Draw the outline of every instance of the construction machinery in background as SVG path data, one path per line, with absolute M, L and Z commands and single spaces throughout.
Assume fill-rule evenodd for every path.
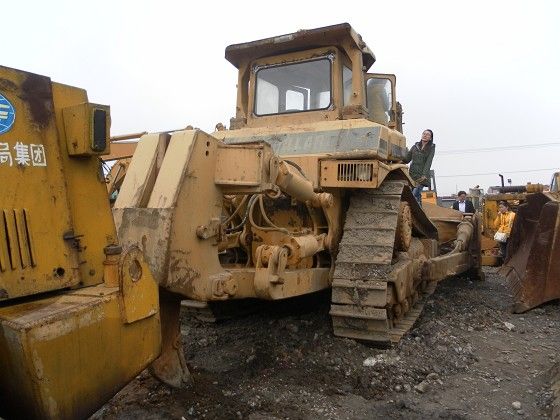
M 231 120 L 230 129 L 207 134 L 197 129 L 142 135 L 112 209 L 120 238 L 126 248 L 140 248 L 160 286 L 163 353 L 153 367 L 154 374 L 167 383 L 179 387 L 189 376 L 180 342 L 180 301 L 186 299 L 202 302 L 220 302 L 253 298 L 275 300 L 307 294 L 332 287 L 331 314 L 335 335 L 386 345 L 398 341 L 419 316 L 425 296 L 433 291 L 439 279 L 463 273 L 480 278 L 480 223 L 477 217 L 427 204 L 422 210 L 411 194 L 413 182 L 403 161 L 407 151 L 402 129 L 402 111 L 396 99 L 394 75 L 367 73 L 376 58 L 361 38 L 347 23 L 229 46 L 225 57 L 239 70 L 236 115 Z
M 517 213 L 519 206 L 526 202 L 530 194 L 537 193 L 542 193 L 544 190 L 544 185 L 540 184 L 533 184 L 529 183 L 525 185 L 504 186 L 502 178 L 502 186 L 497 186 L 489 187 L 487 193 L 482 196 L 482 214 L 483 234 L 481 242 L 482 254 L 482 265 L 487 266 L 499 266 L 503 263 L 502 258 L 499 254 L 500 249 L 498 242 L 493 239 L 497 228 L 494 224 L 495 220 L 498 215 L 498 206 L 500 201 L 504 201 L 508 203 L 512 211 Z
M 66 419 L 85 418 L 94 412 L 160 354 L 161 342 L 158 289 L 139 247 L 123 249 L 118 241 L 98 157 L 109 150 L 109 107 L 89 103 L 84 90 L 53 82 L 47 77 L 0 66 L 0 257 L 0 416 L 11 418 L 41 418 Z
M 457 199 L 457 195 L 455 194 L 445 196 L 438 194 L 435 172 L 434 170 L 430 170 L 431 183 L 431 187 L 422 191 L 422 203 L 428 203 L 446 208 L 452 208 L 453 204 Z M 478 186 L 469 189 L 469 193 L 467 196 L 473 203 L 477 211 L 481 211 L 481 201 L 482 189 Z
M 435 175 L 435 171 L 430 169 L 430 176 L 431 180 L 430 187 L 426 190 L 421 191 L 422 203 L 429 203 L 433 205 L 441 205 L 440 200 L 437 193 L 437 187 Z
M 557 189 L 559 174 L 555 173 L 548 192 L 541 191 L 527 194 L 523 202 L 518 205 L 513 226 L 507 247 L 507 257 L 500 271 L 507 279 L 514 295 L 514 312 L 521 313 L 552 300 L 560 299 L 560 235 L 560 193 Z

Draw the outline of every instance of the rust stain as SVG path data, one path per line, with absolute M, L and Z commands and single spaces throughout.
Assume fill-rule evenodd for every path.
M 50 79 L 40 75 L 29 74 L 21 86 L 21 89 L 19 97 L 25 102 L 31 115 L 32 122 L 37 128 L 42 129 L 49 125 L 53 115 L 52 92 Z
M 191 295 L 194 291 L 194 287 L 193 283 L 201 277 L 201 273 L 194 268 L 188 263 L 187 256 L 188 253 L 181 250 L 175 250 L 172 254 L 170 260 L 169 274 L 168 281 L 168 285 L 172 287 L 178 287 L 183 295 Z
M 0 90 L 4 92 L 16 92 L 18 88 L 16 84 L 8 79 L 0 78 Z

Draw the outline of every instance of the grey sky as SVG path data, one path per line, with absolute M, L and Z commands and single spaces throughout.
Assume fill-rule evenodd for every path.
M 560 7 L 557 1 L 367 1 L 358 9 L 353 2 L 252 1 L 233 2 L 141 1 L 24 1 L 2 3 L 2 41 L 0 64 L 50 76 L 53 80 L 87 89 L 90 101 L 112 105 L 112 134 L 175 129 L 191 124 L 211 132 L 218 121 L 229 125 L 229 118 L 234 115 L 236 71 L 223 57 L 226 45 L 348 21 L 362 36 L 378 58 L 371 71 L 395 73 L 397 77 L 397 95 L 404 108 L 405 131 L 409 145 L 418 140 L 424 127 L 434 129 L 437 148 L 434 162 L 440 193 L 447 194 L 478 184 L 484 187 L 498 184 L 498 175 L 450 177 L 459 174 L 502 173 L 518 185 L 528 181 L 548 183 L 553 168 L 560 169 L 560 145 L 474 153 L 444 154 L 444 151 L 552 143 L 560 143 L 560 24 Z M 513 173 L 542 168 L 546 171 Z

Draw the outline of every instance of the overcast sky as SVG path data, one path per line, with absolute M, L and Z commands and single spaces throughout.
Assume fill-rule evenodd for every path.
M 234 114 L 237 70 L 223 58 L 226 45 L 344 22 L 350 23 L 375 53 L 377 61 L 370 71 L 393 73 L 397 75 L 397 95 L 404 108 L 405 132 L 409 146 L 419 139 L 424 128 L 432 128 L 437 146 L 433 167 L 436 171 L 439 193 L 448 194 L 479 184 L 485 188 L 499 183 L 498 171 L 517 185 L 528 181 L 548 183 L 552 172 L 560 169 L 560 48 L 560 3 L 556 1 L 399 1 L 335 2 L 271 1 L 217 2 L 157 1 L 62 1 L 64 0 L 2 2 L 2 34 L 0 64 L 50 76 L 53 80 L 87 89 L 90 101 L 112 106 L 112 135 L 143 131 L 160 131 L 181 128 L 191 124 L 211 133 L 217 121 L 227 124 Z M 456 176 L 464 174 L 490 174 L 486 175 Z M 478 149 L 509 148 L 489 151 Z

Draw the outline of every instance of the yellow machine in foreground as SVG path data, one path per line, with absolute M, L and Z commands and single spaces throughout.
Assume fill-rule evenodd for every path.
M 120 240 L 128 246 L 141 248 L 161 288 L 163 354 L 153 368 L 158 378 L 179 387 L 188 377 L 180 344 L 179 313 L 181 299 L 211 302 L 250 298 L 273 300 L 297 296 L 332 287 L 331 313 L 335 334 L 385 345 L 399 340 L 419 316 L 424 296 L 444 277 L 465 272 L 480 276 L 479 220 L 455 211 L 427 205 L 423 212 L 411 194 L 412 181 L 402 161 L 407 152 L 393 75 L 366 73 L 376 59 L 359 35 L 346 23 L 227 47 L 225 56 L 239 70 L 236 114 L 229 129 L 207 134 L 197 129 L 142 136 L 113 208 Z
M 0 66 L 0 272 L 0 417 L 70 419 L 88 417 L 160 354 L 161 341 L 157 286 L 139 248 L 122 248 L 118 243 L 98 156 L 108 152 L 110 116 L 108 107 L 88 103 L 85 90 L 51 82 L 49 78 Z

